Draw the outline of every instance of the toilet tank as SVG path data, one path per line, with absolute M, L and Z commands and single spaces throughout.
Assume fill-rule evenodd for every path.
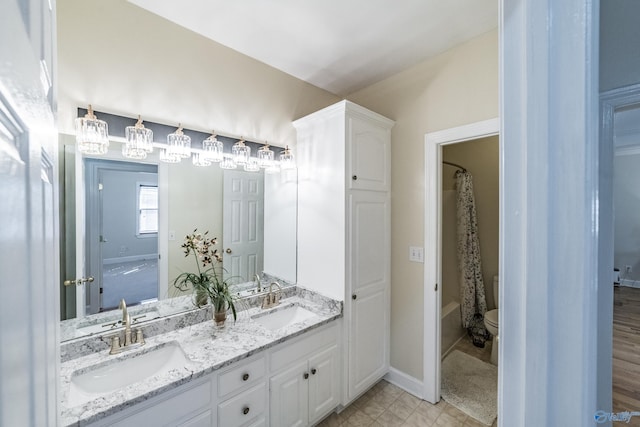
M 495 308 L 499 308 L 499 280 L 498 276 L 494 276 L 493 279 L 493 294 L 494 298 Z

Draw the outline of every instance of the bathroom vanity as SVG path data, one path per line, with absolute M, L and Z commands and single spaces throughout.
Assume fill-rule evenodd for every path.
M 295 289 L 278 306 L 265 310 L 256 306 L 239 312 L 237 322 L 229 318 L 224 328 L 217 328 L 210 318 L 146 338 L 145 346 L 110 356 L 106 348 L 75 358 L 68 356 L 61 366 L 62 425 L 129 426 L 151 425 L 210 426 L 250 426 L 313 425 L 340 405 L 342 303 L 302 289 Z M 100 342 L 97 346 L 106 346 L 104 337 L 92 337 Z M 172 319 L 163 318 L 148 323 L 167 322 Z

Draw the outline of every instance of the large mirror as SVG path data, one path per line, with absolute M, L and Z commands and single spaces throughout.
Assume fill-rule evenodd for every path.
M 228 274 L 251 286 L 256 274 L 276 278 L 284 284 L 291 284 L 296 282 L 296 244 L 297 178 L 295 170 L 272 174 L 221 169 L 217 164 L 206 167 L 195 167 L 189 159 L 173 164 L 159 162 L 155 153 L 143 161 L 131 161 L 122 157 L 120 140 L 111 141 L 108 154 L 98 157 L 81 155 L 76 151 L 74 135 L 59 135 L 61 253 L 61 317 L 65 331 L 72 325 L 94 324 L 93 318 L 102 319 L 112 310 L 111 316 L 117 316 L 118 303 L 123 297 L 129 306 L 138 306 L 138 311 L 143 312 L 156 304 L 183 295 L 171 285 L 180 272 L 195 270 L 194 260 L 185 256 L 181 246 L 185 236 L 196 229 L 218 239 L 219 250 L 224 252 L 223 265 Z M 259 194 L 248 196 L 237 190 L 244 187 L 260 188 Z M 175 303 L 175 312 L 195 308 L 181 301 Z M 65 333 L 63 341 L 83 335 Z

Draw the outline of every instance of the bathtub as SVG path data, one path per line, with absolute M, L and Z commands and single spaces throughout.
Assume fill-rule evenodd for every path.
M 460 304 L 455 301 L 451 301 L 444 306 L 441 311 L 441 356 L 443 357 L 450 351 L 457 342 L 467 331 L 461 326 L 461 321 Z

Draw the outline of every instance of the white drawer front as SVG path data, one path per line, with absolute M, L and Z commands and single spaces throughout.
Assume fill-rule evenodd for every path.
M 218 396 L 222 397 L 234 392 L 239 391 L 244 388 L 247 388 L 264 378 L 265 374 L 265 360 L 264 356 L 250 362 L 240 363 L 240 366 L 234 366 L 229 370 L 218 375 Z
M 266 398 L 267 392 L 264 382 L 255 387 L 218 405 L 218 425 L 228 427 L 238 427 L 247 425 L 258 417 L 264 414 L 266 407 Z

